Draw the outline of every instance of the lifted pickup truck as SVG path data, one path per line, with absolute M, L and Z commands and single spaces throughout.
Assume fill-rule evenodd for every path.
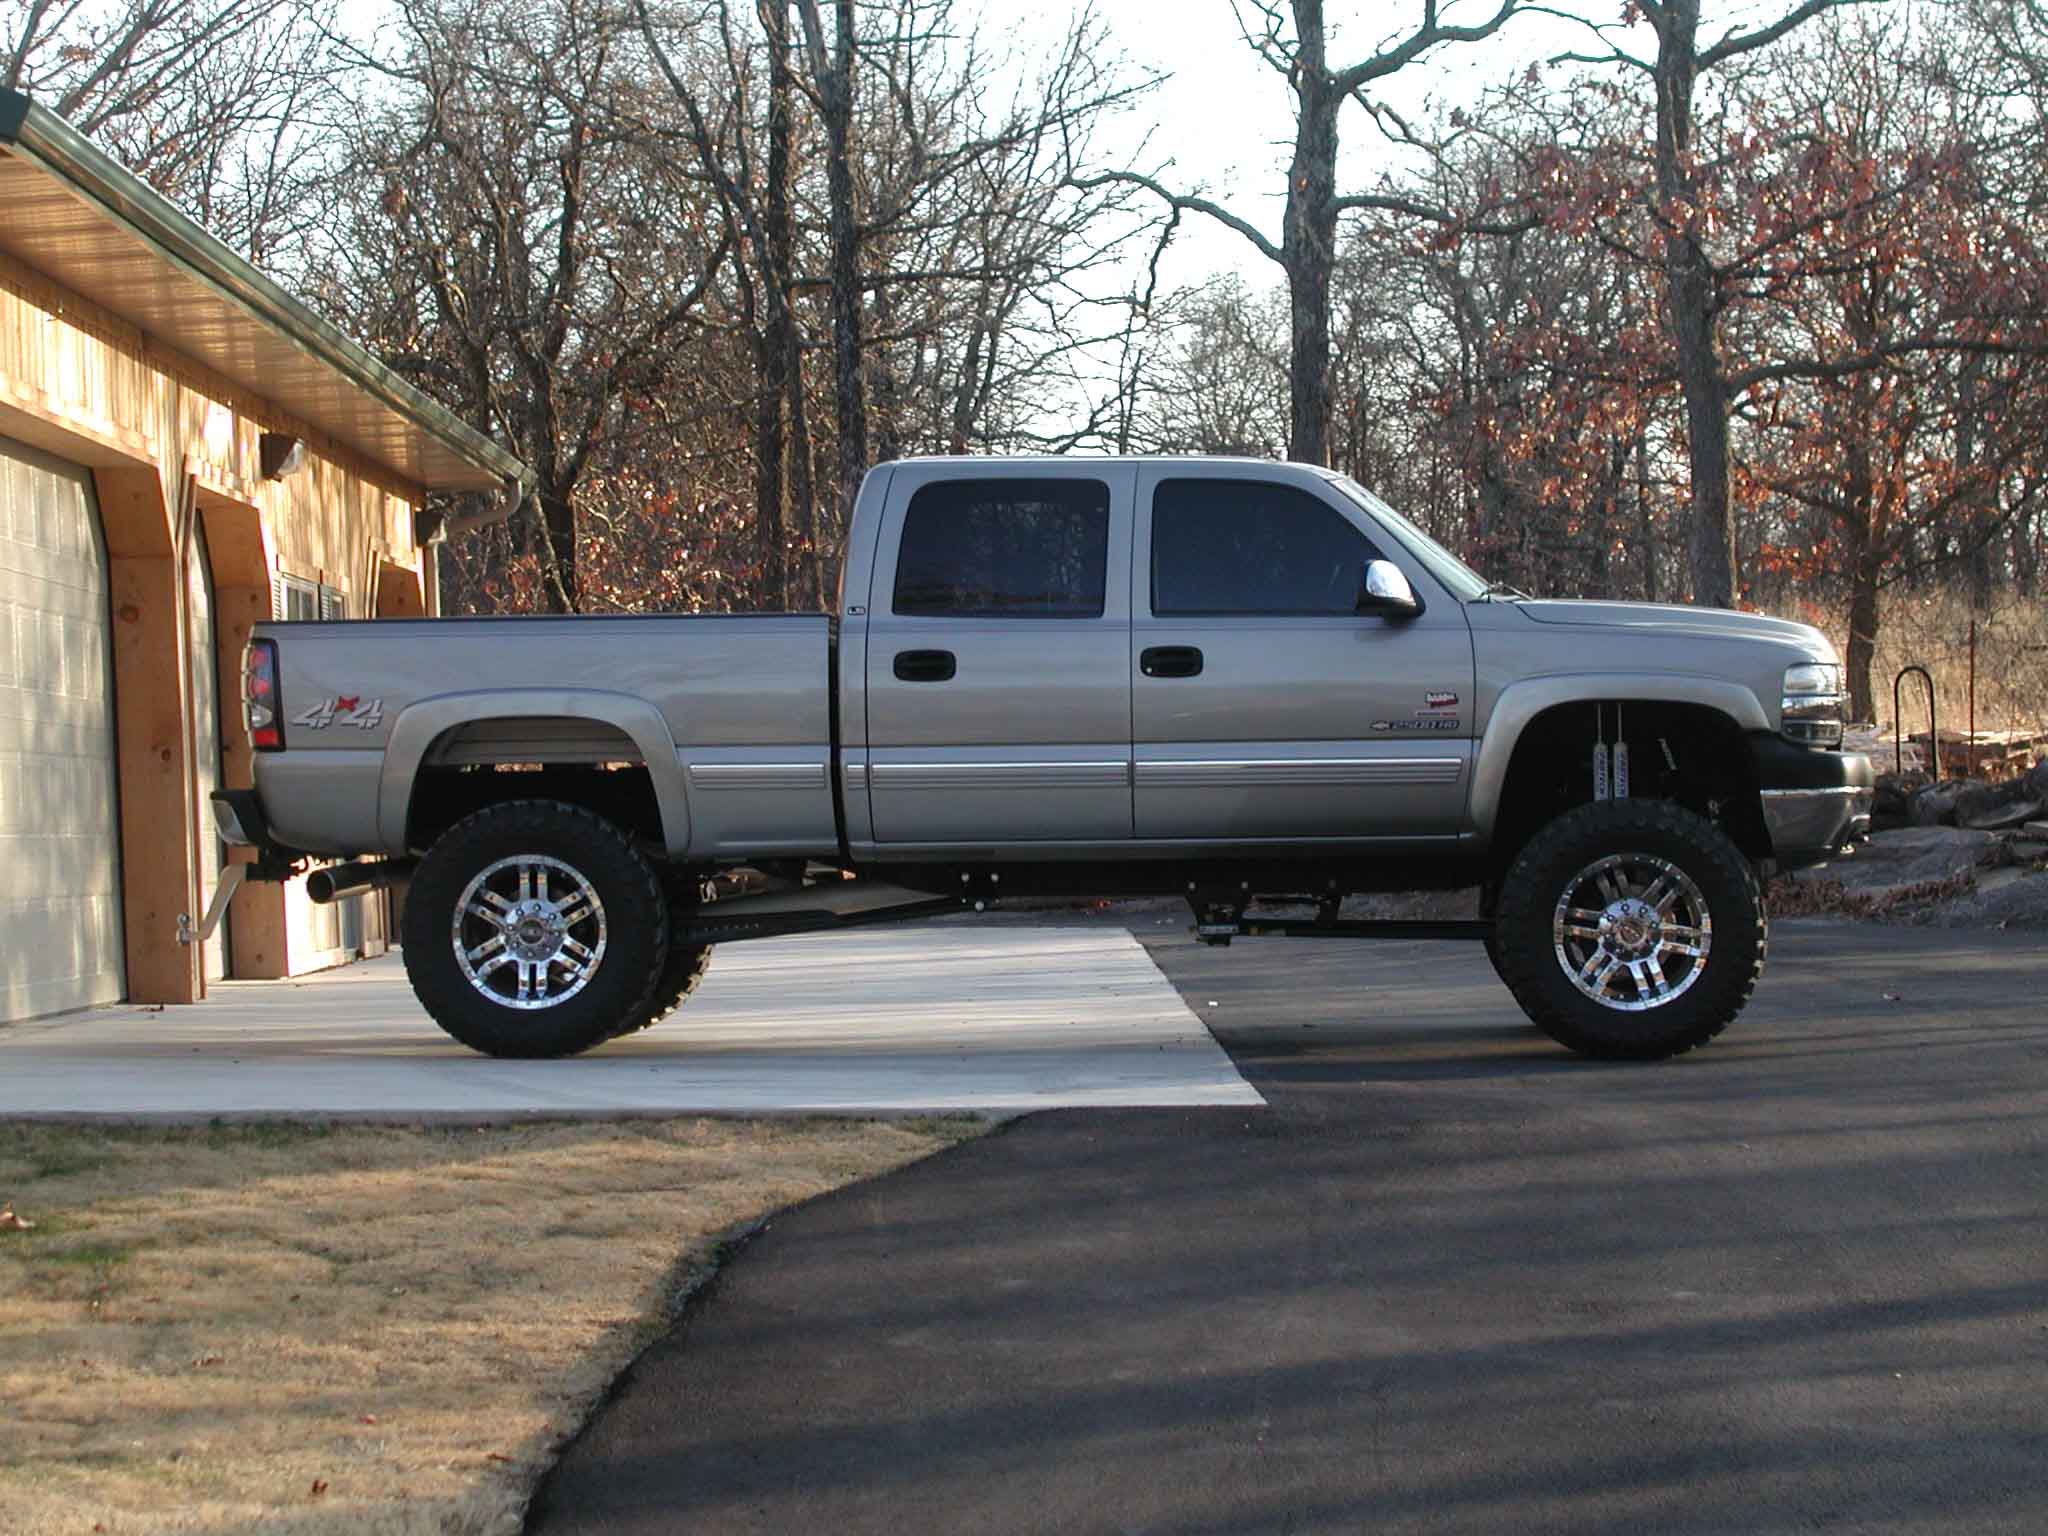
M 316 900 L 409 880 L 402 930 L 406 968 L 422 1004 L 453 1037 L 494 1056 L 568 1055 L 656 1022 L 692 991 L 715 943 L 983 907 L 1005 896 L 1181 894 L 1207 942 L 1251 935 L 1478 938 L 1524 1012 L 1563 1045 L 1599 1057 L 1666 1058 L 1713 1039 L 1752 995 L 1768 947 L 1761 874 L 1823 859 L 1868 828 L 1871 764 L 1840 750 L 1842 699 L 1836 654 L 1819 630 L 1754 614 L 1532 598 L 1486 581 L 1353 481 L 1311 466 L 1230 459 L 943 459 L 885 463 L 865 479 L 850 527 L 837 612 L 829 616 L 507 618 L 260 625 L 248 649 L 244 707 L 256 754 L 255 789 L 215 795 L 225 838 L 256 849 L 253 878 L 286 879 L 312 863 Z M 1345 921 L 1347 893 L 1466 886 L 1482 890 L 1478 920 L 1434 925 Z

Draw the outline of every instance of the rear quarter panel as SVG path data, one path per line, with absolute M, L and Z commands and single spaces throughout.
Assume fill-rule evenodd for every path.
M 443 731 L 484 719 L 591 718 L 620 726 L 639 747 L 663 807 L 664 837 L 672 857 L 707 856 L 742 844 L 750 851 L 828 851 L 836 845 L 830 779 L 829 620 L 822 616 L 606 617 L 281 622 L 258 627 L 257 636 L 277 642 L 286 751 L 257 754 L 256 781 L 266 814 L 281 841 L 315 853 L 403 852 L 406 805 L 415 776 Z

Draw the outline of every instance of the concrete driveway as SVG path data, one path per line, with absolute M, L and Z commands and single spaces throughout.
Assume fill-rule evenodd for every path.
M 492 1061 L 446 1038 L 416 1004 L 396 955 L 293 982 L 217 984 L 206 1004 L 168 1009 L 112 1008 L 0 1029 L 0 1116 L 441 1115 L 458 1117 L 698 1112 L 1020 1110 L 1064 1107 L 1254 1105 L 1262 1102 L 1140 945 L 1123 929 L 992 925 L 895 928 L 724 946 L 698 994 L 661 1026 L 578 1059 L 542 1062 Z

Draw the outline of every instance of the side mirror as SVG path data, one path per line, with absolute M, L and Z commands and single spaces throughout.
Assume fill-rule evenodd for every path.
M 1368 561 L 1364 571 L 1363 591 L 1358 603 L 1358 611 L 1363 614 L 1376 614 L 1391 619 L 1405 619 L 1414 617 L 1423 611 L 1423 604 L 1398 566 L 1384 558 Z

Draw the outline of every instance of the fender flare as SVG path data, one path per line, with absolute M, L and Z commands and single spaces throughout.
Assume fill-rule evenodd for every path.
M 1748 687 L 1725 679 L 1679 674 L 1603 672 L 1554 675 L 1521 680 L 1502 690 L 1491 711 L 1475 755 L 1469 815 L 1472 828 L 1482 840 L 1491 840 L 1514 751 L 1529 723 L 1545 711 L 1561 705 L 1621 699 L 1700 706 L 1718 711 L 1742 731 L 1768 731 L 1773 729 L 1760 701 Z
M 407 852 L 407 826 L 417 776 L 434 741 L 450 729 L 484 720 L 523 717 L 556 717 L 586 719 L 613 726 L 632 738 L 647 768 L 661 817 L 664 846 L 672 858 L 686 855 L 691 831 L 686 788 L 676 744 L 667 722 L 654 705 L 632 695 L 585 689 L 490 689 L 437 695 L 408 705 L 395 719 L 386 745 L 378 796 L 378 830 L 382 846 L 399 853 Z

